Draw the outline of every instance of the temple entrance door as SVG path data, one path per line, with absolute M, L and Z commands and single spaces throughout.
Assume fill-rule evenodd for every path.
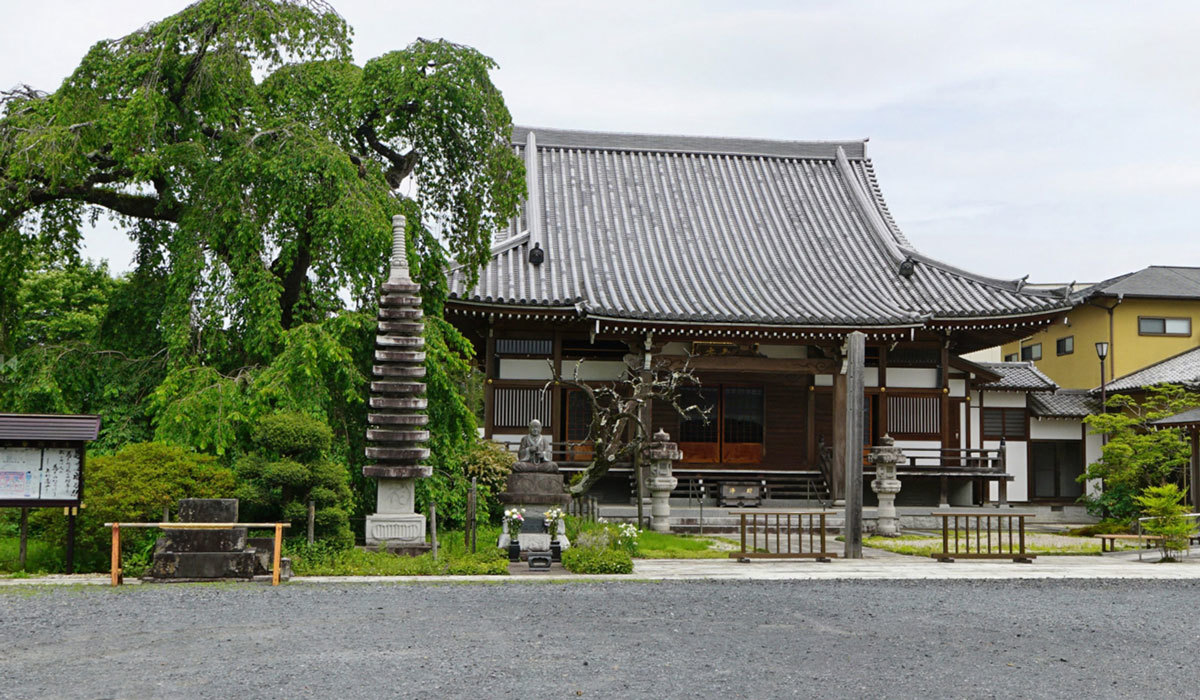
M 566 391 L 566 407 L 564 424 L 565 428 L 564 432 L 566 443 L 565 448 L 566 462 L 588 462 L 592 459 L 593 449 L 589 439 L 589 433 L 591 421 L 591 407 L 583 391 L 576 389 Z
M 763 453 L 764 411 L 764 393 L 762 387 L 744 386 L 725 386 L 722 390 L 722 434 L 721 461 L 730 464 L 761 464 Z
M 685 408 L 694 405 L 708 411 L 707 419 L 691 416 L 680 418 L 679 448 L 683 453 L 685 463 L 719 463 L 721 458 L 720 441 L 720 428 L 721 424 L 719 388 L 706 387 L 702 388 L 688 387 L 679 391 L 679 405 Z

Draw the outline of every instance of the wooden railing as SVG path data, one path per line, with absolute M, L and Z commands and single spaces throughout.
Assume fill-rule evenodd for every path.
M 836 515 L 839 511 L 825 510 L 769 511 L 744 511 L 733 511 L 740 516 L 740 550 L 729 554 L 731 558 L 746 561 L 755 558 L 809 558 L 827 563 L 838 555 L 828 550 L 827 535 L 827 516 Z
M 156 528 L 166 530 L 226 530 L 234 528 L 274 528 L 272 579 L 272 585 L 277 586 L 280 582 L 280 576 L 282 541 L 282 532 L 284 528 L 291 528 L 290 523 L 221 523 L 199 522 L 113 522 L 103 525 L 111 530 L 111 586 L 119 586 L 123 581 L 123 574 L 121 568 L 121 545 L 120 532 L 121 528 Z
M 956 559 L 1011 559 L 1016 562 L 1031 563 L 1035 557 L 1026 550 L 1025 519 L 1035 517 L 1033 513 L 995 513 L 936 511 L 930 514 L 941 519 L 942 548 L 940 552 L 930 554 L 940 562 L 952 562 Z

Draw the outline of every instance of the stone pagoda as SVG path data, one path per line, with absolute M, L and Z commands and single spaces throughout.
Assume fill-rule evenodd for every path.
M 366 542 L 368 546 L 385 545 L 390 551 L 413 554 L 426 550 L 426 517 L 414 510 L 415 479 L 431 476 L 432 468 L 422 463 L 429 457 L 425 388 L 425 360 L 421 298 L 419 288 L 410 278 L 406 254 L 404 216 L 396 215 L 393 219 L 393 246 L 388 280 L 382 285 L 369 405 L 366 455 L 369 462 L 363 469 L 363 475 L 377 479 L 378 487 L 376 513 L 366 518 Z

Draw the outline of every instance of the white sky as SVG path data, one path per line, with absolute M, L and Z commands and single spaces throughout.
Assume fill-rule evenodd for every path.
M 979 272 L 1012 279 L 1031 272 L 1031 281 L 1094 281 L 1154 264 L 1200 265 L 1200 236 L 1192 217 L 1200 187 L 1200 3 L 1190 2 L 888 2 L 513 1 L 432 2 L 332 0 L 356 32 L 355 53 L 359 62 L 404 46 L 418 36 L 470 44 L 498 61 L 496 80 L 518 124 L 579 129 L 792 139 L 870 138 L 869 148 L 890 208 L 908 237 L 925 253 Z M 44 0 L 34 3 L 0 0 L 0 87 L 24 82 L 53 91 L 95 40 L 119 36 L 188 5 L 182 0 Z M 128 268 L 133 248 L 122 233 L 103 229 L 87 236 L 88 255 L 109 258 L 114 271 Z

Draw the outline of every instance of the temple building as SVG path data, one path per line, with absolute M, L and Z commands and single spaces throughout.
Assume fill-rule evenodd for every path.
M 555 459 L 567 469 L 581 468 L 588 460 L 588 405 L 565 387 L 545 388 L 553 367 L 591 382 L 616 381 L 631 368 L 687 362 L 703 383 L 683 400 L 710 408 L 711 420 L 683 420 L 666 405 L 646 406 L 651 430 L 665 429 L 679 444 L 681 491 L 693 492 L 702 478 L 711 492 L 728 482 L 757 484 L 766 499 L 838 499 L 843 484 L 846 382 L 841 365 L 845 334 L 858 330 L 867 335 L 864 444 L 873 445 L 887 432 L 913 457 L 908 476 L 931 477 L 907 481 L 899 503 L 946 500 L 956 505 L 1031 498 L 1026 452 L 1011 452 L 1000 477 L 967 451 L 1029 439 L 1031 374 L 1010 363 L 992 366 L 961 359 L 962 354 L 1022 339 L 1061 320 L 1073 304 L 1069 289 L 1031 289 L 1020 280 L 997 280 L 969 272 L 918 252 L 902 234 L 883 199 L 865 141 L 805 142 L 581 132 L 517 127 L 512 142 L 525 161 L 528 192 L 521 213 L 495 237 L 491 260 L 476 281 L 454 270 L 446 316 L 475 343 L 486 379 L 484 435 L 497 441 L 516 442 L 531 419 L 539 419 L 555 445 Z M 603 498 L 629 498 L 630 471 L 617 469 L 599 487 Z

